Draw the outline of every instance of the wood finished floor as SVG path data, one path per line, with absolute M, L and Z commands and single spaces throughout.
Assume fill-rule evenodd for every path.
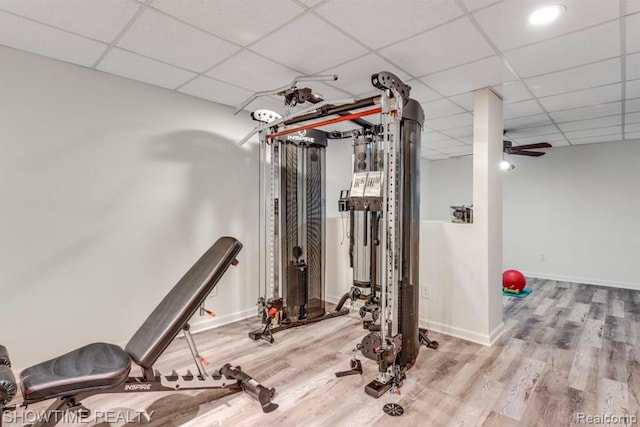
M 277 389 L 276 401 L 281 407 L 272 414 L 263 414 L 257 403 L 242 393 L 211 401 L 212 392 L 170 393 L 149 393 L 97 396 L 85 401 L 86 406 L 95 410 L 121 409 L 156 410 L 153 426 L 396 426 L 559 426 L 578 425 L 577 413 L 640 416 L 640 292 L 553 281 L 528 279 L 534 293 L 524 299 L 504 298 L 505 335 L 491 348 L 434 333 L 429 335 L 440 342 L 439 350 L 423 348 L 399 395 L 388 394 L 377 400 L 366 395 L 362 387 L 376 375 L 376 365 L 363 358 L 364 375 L 335 379 L 334 372 L 347 369 L 352 348 L 364 336 L 357 313 L 276 334 L 276 345 L 251 341 L 246 333 L 257 326 L 257 319 L 250 319 L 197 335 L 196 340 L 200 351 L 216 368 L 227 362 L 239 365 L 265 385 Z M 180 339 L 173 343 L 156 367 L 163 371 L 193 369 L 184 340 Z M 383 413 L 382 406 L 389 402 L 400 403 L 406 411 L 402 417 L 391 417 Z M 93 422 L 88 424 L 102 427 L 123 425 Z M 43 409 L 41 404 L 29 409 Z M 19 425 L 5 422 L 5 427 Z

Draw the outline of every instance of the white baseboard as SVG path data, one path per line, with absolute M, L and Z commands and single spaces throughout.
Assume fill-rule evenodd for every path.
M 493 346 L 502 336 L 505 332 L 505 326 L 504 322 L 501 322 L 490 334 L 489 346 Z
M 253 317 L 257 317 L 257 308 L 253 307 L 252 308 L 222 316 L 218 316 L 211 318 L 207 318 L 191 324 L 191 332 L 195 334 L 226 325 L 238 321 Z
M 342 297 L 342 295 L 334 296 L 336 295 L 325 295 L 325 301 L 330 303 L 333 304 L 337 304 Z
M 572 276 L 566 276 L 527 271 L 521 271 L 525 276 L 530 277 L 543 279 L 585 284 L 619 288 L 635 290 L 640 290 L 640 283 L 621 281 L 605 280 Z
M 504 332 L 504 323 L 502 323 L 489 334 L 485 334 L 439 322 L 420 318 L 419 323 L 421 328 L 425 328 L 432 331 L 479 344 L 486 346 L 491 346 L 501 337 Z

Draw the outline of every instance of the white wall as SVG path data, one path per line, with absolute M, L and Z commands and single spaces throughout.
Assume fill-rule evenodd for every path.
M 338 202 L 341 190 L 350 190 L 352 174 L 352 167 L 353 163 L 352 156 L 353 151 L 352 140 L 348 139 L 343 140 L 329 140 L 329 144 L 327 148 L 326 155 L 326 214 L 328 218 L 341 218 L 344 214 L 338 211 Z
M 427 170 L 426 179 L 423 183 L 422 204 L 421 208 L 424 212 L 421 219 L 429 220 L 450 221 L 451 217 L 450 206 L 468 205 L 473 203 L 473 156 L 469 156 L 439 161 L 431 161 L 424 158 L 422 168 Z
M 353 151 L 352 140 L 346 139 L 342 140 L 330 140 L 326 155 L 326 212 L 327 216 L 326 225 L 326 264 L 325 268 L 326 300 L 335 303 L 352 287 L 352 270 L 349 265 L 349 244 L 348 231 L 349 227 L 348 214 L 338 211 L 338 202 L 341 190 L 349 189 L 351 184 L 353 159 L 352 155 Z
M 640 167 L 640 141 L 623 141 L 549 149 L 547 155 L 537 158 L 511 155 L 510 159 L 517 167 L 504 175 L 504 267 L 518 269 L 532 276 L 546 278 L 640 289 L 640 270 L 636 267 L 640 256 Z M 471 162 L 466 167 L 466 171 L 460 169 L 462 159 L 432 161 L 428 195 L 431 204 L 446 206 L 454 199 L 458 200 L 466 198 L 465 188 L 471 187 Z M 453 182 L 466 175 L 467 182 L 450 188 L 451 192 L 429 191 L 441 183 Z M 443 211 L 430 219 L 448 219 Z
M 244 245 L 239 266 L 226 274 L 208 304 L 219 316 L 203 325 L 213 325 L 254 313 L 257 294 L 258 180 L 258 153 L 254 143 L 240 149 L 233 144 L 254 126 L 248 118 L 233 117 L 230 108 L 95 71 L 0 47 L 0 192 L 2 199 L 0 214 L 0 311 L 2 318 L 0 342 L 9 348 L 15 367 L 23 367 L 91 342 L 102 341 L 120 344 L 126 342 L 159 301 L 215 239 L 223 235 L 236 236 Z
M 640 141 L 611 142 L 553 149 L 542 158 L 511 157 L 517 167 L 505 177 L 504 232 L 504 256 L 505 268 L 516 268 L 532 276 L 577 282 L 609 285 L 640 289 L 640 270 L 637 265 L 640 258 Z

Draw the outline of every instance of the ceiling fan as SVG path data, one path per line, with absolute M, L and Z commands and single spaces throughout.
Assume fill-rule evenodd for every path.
M 503 139 L 503 153 L 511 155 L 521 155 L 534 157 L 538 157 L 542 156 L 547 153 L 540 151 L 528 151 L 534 149 L 550 148 L 553 146 L 549 143 L 545 142 L 515 146 L 514 147 L 512 141 L 506 139 L 507 130 L 503 130 L 503 135 L 505 139 Z
M 538 157 L 542 156 L 547 153 L 540 151 L 528 151 L 534 149 L 551 148 L 552 146 L 550 143 L 546 142 L 537 143 L 517 146 L 513 146 L 512 142 L 504 139 L 503 144 L 503 153 L 511 155 L 522 155 L 527 156 Z

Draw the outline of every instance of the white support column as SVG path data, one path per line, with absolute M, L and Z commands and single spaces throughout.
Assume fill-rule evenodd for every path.
M 503 264 L 502 187 L 502 172 L 499 167 L 502 158 L 503 134 L 503 99 L 489 88 L 474 90 L 473 176 L 474 229 L 477 240 L 474 244 L 479 251 L 480 268 L 477 286 L 485 299 L 486 319 L 486 331 L 490 338 L 491 343 L 504 331 L 501 288 Z

